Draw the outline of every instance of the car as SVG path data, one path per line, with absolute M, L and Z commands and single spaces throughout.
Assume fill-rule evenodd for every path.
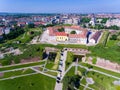
M 67 50 L 67 48 L 63 49 L 66 50 Z
M 61 56 L 63 56 L 63 53 L 61 53 Z
M 62 70 L 58 69 L 59 72 L 62 72 Z
M 59 65 L 63 66 L 63 63 L 61 62 L 60 61 Z
M 59 79 L 58 81 L 57 79 L 57 83 L 60 83 Z
M 61 78 L 59 77 L 57 77 L 57 80 L 61 80 Z
M 63 61 L 61 58 L 60 61 Z

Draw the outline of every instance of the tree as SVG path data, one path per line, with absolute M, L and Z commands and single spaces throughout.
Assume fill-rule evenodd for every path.
M 117 40 L 120 40 L 120 34 L 118 37 L 117 35 Z
M 117 40 L 117 35 L 112 35 L 110 39 L 111 40 Z
M 15 38 L 24 33 L 24 29 L 20 27 L 16 26 L 18 27 L 16 27 L 13 29 L 11 29 L 9 34 L 3 34 L 3 39 L 6 40 L 4 39 L 10 40 Z
M 34 28 L 36 26 L 32 23 L 30 23 L 29 25 L 28 23 L 28 28 Z
M 68 76 L 64 78 L 63 83 L 64 81 L 64 87 L 65 85 L 64 90 L 74 90 L 74 88 L 77 88 L 78 89 L 80 85 L 80 78 L 82 78 L 78 75 L 74 75 L 76 76 Z
M 76 31 L 71 31 L 70 34 L 76 34 Z
M 106 23 L 108 19 L 109 18 L 103 18 L 101 22 L 102 23 Z
M 60 32 L 64 32 L 65 31 L 64 28 L 61 28 L 57 30 Z
M 81 21 L 81 23 L 89 23 L 90 22 L 90 18 L 82 18 Z
M 114 25 L 112 26 L 110 26 L 109 29 L 118 30 L 120 29 L 118 26 Z

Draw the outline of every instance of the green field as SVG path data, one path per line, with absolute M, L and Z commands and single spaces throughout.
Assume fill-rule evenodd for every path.
M 65 69 L 67 69 L 71 64 L 73 62 L 74 56 L 72 52 L 67 52 L 67 58 L 65 63 L 66 65 Z
M 0 71 L 2 71 L 14 69 L 22 68 L 32 66 L 41 65 L 45 63 L 44 61 L 42 62 L 38 62 L 26 64 L 19 65 L 13 66 L 11 66 L 0 68 Z
M 25 70 L 20 70 L 7 72 L 4 73 L 3 77 L 0 77 L 0 80 L 2 78 L 6 78 L 16 76 L 27 74 L 33 73 L 36 72 L 30 69 L 23 69 Z
M 97 90 L 120 90 L 120 86 L 117 86 L 113 85 L 113 82 L 117 79 L 115 79 L 111 77 L 109 77 L 99 73 L 91 71 L 85 74 L 87 75 L 84 76 L 84 73 L 87 71 L 83 68 L 78 67 L 78 74 L 82 74 L 81 75 L 85 77 L 83 78 L 81 82 L 81 83 L 85 85 L 87 84 L 86 81 L 86 79 L 84 78 L 88 77 L 93 78 L 93 80 L 96 82 L 92 85 L 89 85 L 89 87 L 94 89 Z M 92 67 L 95 69 L 100 71 L 105 72 L 109 74 L 119 76 L 120 78 L 120 74 L 116 73 L 110 71 L 95 67 Z M 72 67 L 68 73 L 67 72 L 66 76 L 74 76 L 75 72 L 75 67 Z M 83 86 L 81 86 L 80 85 L 80 90 L 83 90 L 81 88 L 83 88 Z M 83 65 L 86 66 L 86 64 Z M 87 90 L 89 90 L 88 87 Z M 87 67 L 89 67 L 88 65 Z
M 56 80 L 40 74 L 36 74 L 36 75 L 27 76 L 13 79 L 11 80 L 0 81 L 0 90 L 54 90 L 54 88 Z
M 85 66 L 89 68 L 89 67 L 93 67 L 91 68 L 94 69 L 108 74 L 113 75 L 120 78 L 120 73 L 118 73 L 108 70 L 104 69 L 94 66 L 91 65 L 86 63 L 81 63 L 82 66 Z

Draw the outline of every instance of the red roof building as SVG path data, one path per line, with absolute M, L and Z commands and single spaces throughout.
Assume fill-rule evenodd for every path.
M 55 35 L 58 36 L 66 36 L 68 35 L 64 32 L 56 32 Z

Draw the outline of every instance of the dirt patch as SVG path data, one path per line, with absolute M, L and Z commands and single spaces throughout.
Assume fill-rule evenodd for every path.
M 0 73 L 0 77 L 3 77 L 4 75 L 4 73 Z
M 35 62 L 40 61 L 40 57 L 35 57 L 35 58 L 23 59 L 19 62 L 22 63 L 32 62 Z

